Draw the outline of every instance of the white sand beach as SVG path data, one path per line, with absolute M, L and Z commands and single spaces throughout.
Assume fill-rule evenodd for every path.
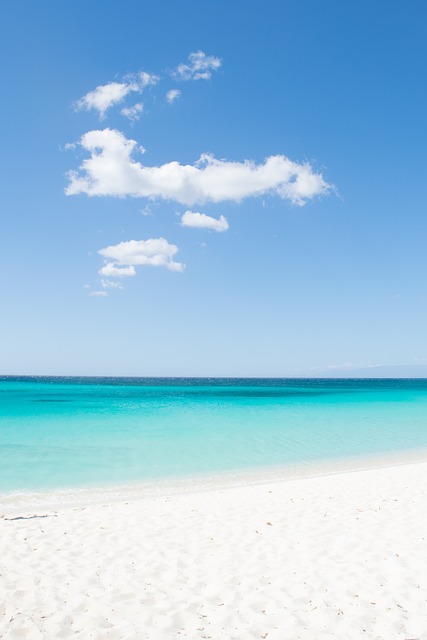
M 0 637 L 5 640 L 89 638 L 114 640 L 219 639 L 317 640 L 336 639 L 426 640 L 427 636 L 427 461 L 388 467 L 293 479 L 272 480 L 247 485 L 192 490 L 191 484 L 167 495 L 141 491 L 127 497 L 87 502 L 82 495 L 70 505 L 43 506 L 40 498 L 31 505 L 4 500 L 0 525 Z

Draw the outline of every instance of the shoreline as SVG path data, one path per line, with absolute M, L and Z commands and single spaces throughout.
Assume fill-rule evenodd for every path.
M 36 491 L 28 490 L 0 493 L 0 516 L 10 513 L 38 508 L 47 510 L 72 508 L 78 506 L 98 505 L 105 502 L 114 503 L 174 495 L 197 493 L 283 482 L 302 479 L 313 478 L 427 462 L 427 448 L 390 452 L 382 454 L 371 454 L 277 466 L 184 477 L 180 476 L 167 478 L 152 479 L 130 484 L 84 487 L 69 487 Z

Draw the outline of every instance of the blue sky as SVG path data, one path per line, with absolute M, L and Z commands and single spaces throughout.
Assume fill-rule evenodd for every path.
M 425 87 L 427 12 L 424 2 L 313 1 L 221 2 L 67 2 L 14 0 L 3 4 L 0 31 L 4 99 L 1 104 L 3 179 L 0 201 L 2 222 L 0 374 L 272 376 L 338 374 L 394 365 L 427 371 L 426 186 L 427 91 Z

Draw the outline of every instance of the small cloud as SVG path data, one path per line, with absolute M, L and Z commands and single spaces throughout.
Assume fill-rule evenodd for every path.
M 219 219 L 197 212 L 193 212 L 188 210 L 182 215 L 181 220 L 182 226 L 203 229 L 210 229 L 219 232 L 223 232 L 229 229 L 229 225 L 227 220 L 222 214 Z
M 135 122 L 139 120 L 141 115 L 144 111 L 144 107 L 143 103 L 136 103 L 134 106 L 130 107 L 125 107 L 121 110 L 121 114 L 128 118 L 131 122 Z
M 89 293 L 89 296 L 94 297 L 105 297 L 109 294 L 104 290 L 101 290 L 97 291 L 93 291 Z
M 167 92 L 166 97 L 167 102 L 170 104 L 174 103 L 181 95 L 181 91 L 178 89 L 172 89 Z
M 150 204 L 147 204 L 146 206 L 139 210 L 139 211 L 143 216 L 148 217 L 146 216 L 151 216 L 153 215 L 152 208 Z
M 99 271 L 99 275 L 110 277 L 130 277 L 136 275 L 136 269 L 132 266 L 125 267 L 121 266 L 118 266 L 113 263 L 106 263 Z
M 139 90 L 138 89 L 137 85 L 125 83 L 112 82 L 108 84 L 98 86 L 95 90 L 88 92 L 88 93 L 76 102 L 76 110 L 94 110 L 98 112 L 100 119 L 104 119 L 107 110 L 114 105 L 123 101 L 124 99 L 130 92 Z
M 121 282 L 102 279 L 101 284 L 104 290 L 107 289 L 123 289 L 123 284 L 122 286 Z
M 141 91 L 146 87 L 154 85 L 158 83 L 160 78 L 156 75 L 152 74 L 142 71 L 134 76 L 133 75 L 127 76 L 131 82 L 135 79 L 138 84 Z
M 83 287 L 85 289 L 90 289 L 92 288 L 91 285 L 87 284 L 84 284 Z
M 189 60 L 188 64 L 181 63 L 174 71 L 172 75 L 177 79 L 182 80 L 196 80 L 203 79 L 207 80 L 211 78 L 212 72 L 217 70 L 222 66 L 222 61 L 220 58 L 213 56 L 208 56 L 202 51 L 189 53 L 188 60 Z
M 141 93 L 146 86 L 156 84 L 159 79 L 157 76 L 143 72 L 126 76 L 123 82 L 111 82 L 104 85 L 100 85 L 86 94 L 75 103 L 75 110 L 94 110 L 98 112 L 100 119 L 104 119 L 107 110 L 113 106 L 122 102 L 126 96 L 133 92 Z
M 98 251 L 99 254 L 110 261 L 99 271 L 100 275 L 114 277 L 132 276 L 136 274 L 135 266 L 144 266 L 165 267 L 170 270 L 175 271 L 183 271 L 186 265 L 174 261 L 174 257 L 178 251 L 178 247 L 169 243 L 165 238 L 156 238 L 158 239 L 138 240 L 132 240 L 107 247 Z

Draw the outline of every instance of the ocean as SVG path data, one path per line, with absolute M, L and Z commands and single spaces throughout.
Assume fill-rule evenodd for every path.
M 351 379 L 213 379 L 0 377 L 0 492 L 52 490 L 60 488 L 101 487 L 132 484 L 148 480 L 181 478 L 254 470 L 341 459 L 346 457 L 405 452 L 427 447 L 427 380 L 423 379 Z

